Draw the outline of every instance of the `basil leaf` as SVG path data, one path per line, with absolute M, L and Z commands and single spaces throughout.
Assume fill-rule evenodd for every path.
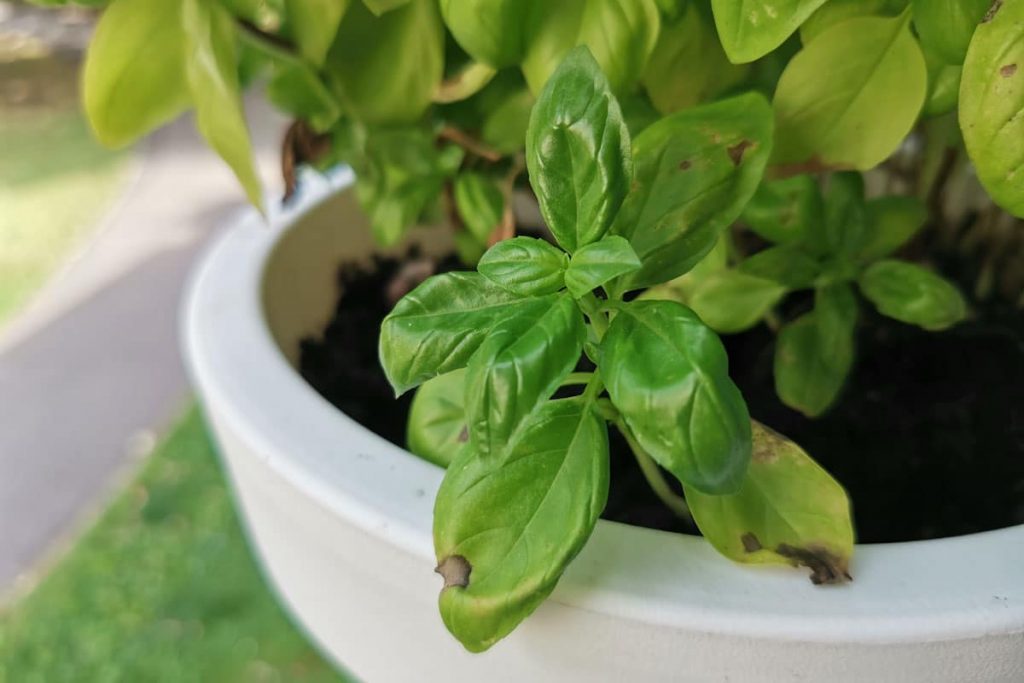
M 398 8 L 376 16 L 360 3 L 353 3 L 344 16 L 336 38 L 328 53 L 324 66 L 326 77 L 340 100 L 346 102 L 357 117 L 365 123 L 391 125 L 416 122 L 431 104 L 434 93 L 443 76 L 444 66 L 444 29 L 435 0 L 412 0 Z
M 756 325 L 786 293 L 786 288 L 774 281 L 751 275 L 739 270 L 723 270 L 709 276 L 695 288 L 689 302 L 690 306 L 707 325 L 717 332 L 725 334 L 740 332 Z
M 663 114 L 668 114 L 715 98 L 740 83 L 747 73 L 749 67 L 731 64 L 720 44 L 711 17 L 702 12 L 696 3 L 688 3 L 684 15 L 678 20 L 663 24 L 657 43 L 644 72 L 642 82 L 655 107 Z
M 694 290 L 709 276 L 728 267 L 729 240 L 721 237 L 710 252 L 690 270 L 683 275 L 662 284 L 644 290 L 637 299 L 665 300 L 674 301 L 687 305 Z
M 466 172 L 458 175 L 454 184 L 454 197 L 457 210 L 466 228 L 480 241 L 486 244 L 487 240 L 501 222 L 505 207 L 505 199 L 496 182 L 479 173 Z
M 962 73 L 962 67 L 958 65 L 949 65 L 939 62 L 929 51 L 924 52 L 928 72 L 929 87 L 927 99 L 922 111 L 922 117 L 934 117 L 951 112 L 957 107 Z
M 748 463 L 750 452 L 750 423 L 746 406 L 740 393 L 729 377 L 726 353 L 718 337 L 689 309 L 672 301 L 635 301 L 621 308 L 611 323 L 601 343 L 599 366 L 612 401 L 641 445 L 654 460 L 684 483 L 707 493 L 734 492 L 739 486 Z
M 916 325 L 928 330 L 942 330 L 962 321 L 967 315 L 966 303 L 957 288 L 947 280 L 918 265 L 898 260 L 882 260 L 871 265 L 861 275 L 859 282 L 862 293 L 871 300 L 882 314 L 903 322 Z
M 460 46 L 474 59 L 496 68 L 518 65 L 525 52 L 526 37 L 523 33 L 526 27 L 525 17 L 528 7 L 522 0 L 440 0 L 440 8 L 445 23 Z
M 825 253 L 837 255 L 849 255 L 857 252 L 863 244 L 867 227 L 867 215 L 864 198 L 864 182 L 862 176 L 857 172 L 834 173 L 830 179 L 825 195 L 825 213 L 821 238 L 820 249 Z M 810 242 L 813 246 L 819 241 L 812 231 Z
M 817 181 L 811 175 L 798 175 L 790 178 L 762 182 L 742 212 L 742 220 L 752 230 L 765 239 L 777 244 L 789 244 L 802 241 L 811 230 L 817 230 L 824 221 L 824 206 Z
M 227 10 L 213 0 L 184 0 L 182 15 L 184 31 L 184 49 L 187 56 L 186 71 L 190 92 L 196 108 L 196 126 L 210 145 L 230 167 L 242 185 L 250 202 L 258 208 L 262 207 L 262 187 L 254 163 L 249 135 L 240 97 L 237 67 L 237 49 L 234 19 Z
M 947 63 L 953 65 L 962 64 L 975 29 L 992 4 L 992 0 L 912 0 L 914 24 L 923 46 L 933 51 Z
M 363 0 L 363 3 L 374 15 L 379 16 L 398 8 L 404 5 L 409 4 L 410 0 Z
M 754 421 L 752 432 L 752 459 L 741 488 L 736 494 L 711 496 L 686 488 L 685 493 L 690 510 L 702 534 L 720 553 L 737 562 L 756 564 L 781 564 L 802 565 L 812 569 L 811 580 L 816 584 L 841 583 L 850 579 L 848 568 L 854 548 L 854 531 L 849 500 L 843 487 L 795 443 Z
M 911 130 L 924 103 L 927 87 L 927 71 L 922 53 L 908 27 L 909 13 L 897 18 L 867 17 L 850 19 L 834 25 L 819 34 L 790 61 L 779 81 L 774 100 L 777 128 L 774 163 L 795 163 L 814 159 L 825 165 L 863 170 L 875 166 L 891 154 Z
M 810 417 L 817 417 L 832 404 L 841 389 L 852 366 L 854 355 L 854 332 L 857 315 L 857 302 L 848 284 L 836 284 L 816 290 L 814 311 L 804 315 L 783 327 L 777 338 L 774 368 L 776 391 L 782 402 Z
M 1024 8 L 1020 2 L 999 2 L 994 4 L 975 32 L 964 63 L 960 92 L 959 120 L 967 152 L 975 166 L 979 179 L 994 201 L 1009 212 L 1019 217 L 1024 216 L 1024 183 L 1020 174 L 1021 160 L 1024 156 L 1024 92 Z
M 554 296 L 546 307 L 535 307 L 496 325 L 468 363 L 466 381 L 466 415 L 471 442 L 478 455 L 485 456 L 501 452 L 514 432 L 533 411 L 550 398 L 579 361 L 586 330 L 582 314 L 574 302 L 566 295 Z
M 895 251 L 904 244 L 923 226 L 927 216 L 927 211 L 921 201 L 913 197 L 892 195 L 873 199 L 866 204 L 867 216 L 867 233 L 865 242 L 859 251 L 859 257 L 865 261 L 871 261 L 887 255 Z
M 773 0 L 769 3 L 762 0 L 711 0 L 715 20 L 722 44 L 731 61 L 735 63 L 751 62 L 765 55 L 781 45 L 825 0 Z
M 521 150 L 525 141 L 531 114 L 535 101 L 530 91 L 524 88 L 507 96 L 484 120 L 480 135 L 483 141 L 503 154 L 515 154 Z
M 747 274 L 774 281 L 791 290 L 810 288 L 823 270 L 818 260 L 799 247 L 792 245 L 783 245 L 769 248 L 748 257 L 739 264 L 738 269 Z
M 799 32 L 802 43 L 806 45 L 826 29 L 851 18 L 870 16 L 897 16 L 909 5 L 909 0 L 829 0 L 820 7 L 801 25 Z
M 434 541 L 439 571 L 446 581 L 439 600 L 441 615 L 449 631 L 470 651 L 482 652 L 509 633 L 551 593 L 565 568 L 584 546 L 607 500 L 609 473 L 607 430 L 591 405 L 578 398 L 550 402 L 529 422 L 504 459 L 480 458 L 467 447 L 451 465 L 439 490 L 434 513 Z
M 337 122 L 341 115 L 340 105 L 315 70 L 302 60 L 282 50 L 272 48 L 267 49 L 265 41 L 247 39 L 247 33 L 241 33 L 241 45 L 252 48 L 269 61 L 272 67 L 272 73 L 266 87 L 267 98 L 277 107 L 295 117 L 309 122 L 314 130 L 325 133 Z
M 102 14 L 86 52 L 82 81 L 84 111 L 96 136 L 106 146 L 124 146 L 171 120 L 188 106 L 190 99 L 185 70 L 184 36 L 181 13 L 182 6 L 179 2 L 153 3 L 143 0 L 113 0 Z
M 688 109 L 667 117 L 648 127 L 634 140 L 633 149 L 635 168 L 633 186 L 614 223 L 612 232 L 628 239 L 643 263 L 642 269 L 615 282 L 615 291 L 622 292 L 664 282 L 687 272 L 713 248 L 720 233 L 736 219 L 760 182 L 772 145 L 772 118 L 768 102 L 759 94 L 748 94 Z
M 527 162 L 531 183 L 539 201 L 541 211 L 554 237 L 565 250 L 571 252 L 602 237 L 614 218 L 629 188 L 631 170 L 629 162 L 629 136 L 617 101 L 611 93 L 607 80 L 587 49 L 580 47 L 571 51 L 548 82 L 533 110 L 527 135 Z
M 563 287 L 563 278 L 567 265 L 567 258 L 565 254 L 541 239 L 520 236 L 498 242 L 485 253 L 478 264 L 478 270 L 494 284 L 512 293 L 522 296 L 538 295 L 554 293 Z
M 578 38 L 584 9 L 588 0 L 561 0 L 557 2 L 538 0 L 530 6 L 527 37 L 528 47 L 521 66 L 523 74 L 531 91 L 535 94 L 540 93 L 551 75 L 569 50 L 579 44 Z
M 565 273 L 565 285 L 574 297 L 579 298 L 594 289 L 603 285 L 612 279 L 638 269 L 642 264 L 627 240 L 617 236 L 607 236 L 598 242 L 587 245 L 574 254 Z
M 410 451 L 428 461 L 446 468 L 468 438 L 465 413 L 465 370 L 461 369 L 428 380 L 417 389 L 410 410 L 407 427 L 407 444 Z
M 285 10 L 292 37 L 301 55 L 316 67 L 323 64 L 347 8 L 350 0 L 285 0 Z
M 382 322 L 379 347 L 381 364 L 393 388 L 400 394 L 431 378 L 464 367 L 495 326 L 524 314 L 533 318 L 553 305 L 555 297 L 520 298 L 495 285 L 478 273 L 466 272 L 451 272 L 429 278 L 402 299 Z

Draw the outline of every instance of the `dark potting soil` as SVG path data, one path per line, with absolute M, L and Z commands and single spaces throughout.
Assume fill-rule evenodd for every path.
M 860 542 L 893 542 L 959 535 L 1024 523 L 1024 319 L 1011 308 L 989 307 L 973 320 L 941 333 L 930 333 L 879 316 L 865 303 L 858 331 L 856 367 L 835 406 L 823 416 L 812 420 L 782 405 L 775 395 L 772 373 L 774 335 L 764 327 L 723 339 L 729 352 L 731 375 L 744 394 L 753 417 L 797 442 L 846 487 L 854 504 L 855 522 Z M 308 339 L 302 344 L 301 373 L 317 390 L 343 412 L 391 442 L 404 446 L 405 428 L 412 393 L 396 399 L 378 363 L 377 332 L 394 299 L 432 271 L 441 272 L 460 268 L 453 258 L 430 268 L 413 256 L 414 267 L 392 259 L 378 259 L 371 268 L 342 267 L 339 277 L 342 294 L 334 317 L 321 339 Z M 623 440 L 611 429 L 611 486 L 604 518 L 641 526 L 696 534 L 696 530 L 672 515 L 650 491 Z

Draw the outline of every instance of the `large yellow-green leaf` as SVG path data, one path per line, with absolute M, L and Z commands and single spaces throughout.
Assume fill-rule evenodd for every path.
M 801 41 L 805 45 L 826 29 L 838 23 L 855 17 L 876 16 L 897 16 L 908 6 L 910 0 L 829 0 L 811 15 L 801 26 L 799 32 Z
M 83 97 L 85 113 L 98 139 L 105 145 L 120 146 L 128 144 L 170 120 L 187 107 L 190 99 L 185 70 L 184 34 L 182 28 L 181 6 L 179 2 L 151 2 L 147 0 L 114 0 L 103 13 L 88 49 L 83 70 Z
M 1006 0 L 994 4 L 975 32 L 965 59 L 960 89 L 960 124 L 968 153 L 986 190 L 1000 206 L 1017 216 L 1024 216 L 1024 74 L 1024 0 Z
M 795 443 L 755 421 L 752 425 L 752 459 L 741 488 L 736 494 L 712 496 L 685 486 L 686 501 L 701 532 L 716 549 L 730 559 L 744 563 L 801 565 L 812 569 L 811 579 L 815 584 L 849 581 L 849 565 L 854 547 L 854 532 L 849 501 L 844 488 Z
M 497 68 L 516 65 L 521 61 L 525 51 L 525 34 L 528 28 L 526 19 L 531 9 L 531 2 L 522 0 L 440 0 L 440 7 L 445 23 L 458 43 L 476 60 Z
M 250 139 L 240 97 L 237 66 L 237 44 L 234 19 L 227 10 L 212 0 L 184 0 L 183 19 L 185 34 L 184 44 L 187 56 L 186 68 L 189 86 L 196 109 L 196 123 L 204 138 L 232 169 L 242 185 L 250 201 L 257 207 L 262 206 L 262 190 L 253 159 Z
M 923 55 L 909 28 L 909 12 L 899 17 L 859 17 L 838 23 L 820 33 L 790 61 L 780 80 L 774 101 L 776 123 L 775 163 L 793 163 L 814 160 L 835 167 L 865 169 L 875 166 L 891 154 L 911 130 L 924 103 L 927 86 L 927 73 Z
M 825 0 L 712 0 L 715 21 L 722 44 L 731 61 L 735 63 L 751 62 L 779 47 Z

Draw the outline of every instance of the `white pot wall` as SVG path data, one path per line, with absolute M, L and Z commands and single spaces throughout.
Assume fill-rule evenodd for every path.
M 299 338 L 320 332 L 335 306 L 335 272 L 342 259 L 366 259 L 373 246 L 352 198 L 323 184 L 307 188 L 299 207 L 272 217 L 270 228 L 254 215 L 245 217 L 212 248 L 197 271 L 185 309 L 184 346 L 193 378 L 229 471 L 253 545 L 286 606 L 325 652 L 364 681 L 792 681 L 1024 681 L 1024 526 L 940 541 L 858 546 L 852 569 L 855 581 L 847 586 L 813 587 L 803 571 L 738 566 L 719 556 L 701 539 L 602 522 L 551 598 L 510 637 L 480 656 L 467 653 L 446 632 L 435 609 L 441 578 L 432 573 L 431 511 L 442 471 L 363 429 L 324 401 L 293 369 Z M 443 233 L 423 231 L 417 239 L 435 249 L 447 244 Z M 352 180 L 343 172 L 333 182 L 337 188 Z

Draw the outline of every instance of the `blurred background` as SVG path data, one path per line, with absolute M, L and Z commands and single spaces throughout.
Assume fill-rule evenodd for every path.
M 311 648 L 274 601 L 249 555 L 217 462 L 190 395 L 176 344 L 178 307 L 193 259 L 241 211 L 243 198 L 231 173 L 202 143 L 186 116 L 131 150 L 110 151 L 93 141 L 78 102 L 78 70 L 96 15 L 84 8 L 46 9 L 0 0 L 0 681 L 343 681 Z M 281 192 L 275 169 L 283 122 L 255 97 L 247 103 L 259 164 L 270 194 Z

